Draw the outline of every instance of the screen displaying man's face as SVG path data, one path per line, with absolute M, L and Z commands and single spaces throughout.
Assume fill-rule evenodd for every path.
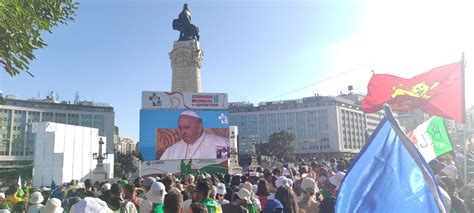
M 199 119 L 197 118 L 192 117 L 190 116 L 184 115 L 179 118 L 178 125 L 182 139 L 187 143 L 190 144 L 194 143 L 201 135 L 203 130 L 202 125 Z

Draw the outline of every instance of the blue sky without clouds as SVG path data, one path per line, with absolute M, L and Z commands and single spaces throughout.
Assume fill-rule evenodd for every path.
M 324 84 L 318 85 L 278 98 L 283 99 L 299 98 L 315 94 L 334 95 L 346 90 L 348 84 L 355 84 L 355 91 L 365 93 L 370 71 L 374 66 L 389 70 L 410 68 L 414 71 L 423 72 L 425 68 L 434 67 L 457 60 L 461 55 L 457 48 L 450 50 L 449 56 L 437 55 L 438 61 L 424 61 L 420 64 L 407 63 L 393 66 L 390 60 L 380 60 L 372 55 L 367 55 L 365 46 L 358 39 L 366 39 L 374 28 L 385 23 L 373 23 L 374 9 L 367 1 L 228 1 L 188 1 L 192 15 L 192 22 L 200 28 L 200 46 L 204 53 L 202 72 L 203 92 L 228 92 L 230 101 L 249 101 L 255 103 L 272 100 L 272 98 L 362 65 L 355 73 L 363 78 L 333 79 Z M 169 57 L 173 42 L 178 38 L 179 32 L 172 30 L 171 24 L 182 9 L 183 1 L 130 0 L 116 0 L 96 1 L 80 1 L 75 22 L 53 29 L 53 34 L 43 34 L 48 46 L 35 52 L 37 59 L 32 62 L 30 68 L 35 77 L 24 74 L 12 78 L 0 71 L 0 89 L 6 94 L 14 94 L 23 99 L 34 97 L 40 92 L 42 98 L 51 90 L 58 92 L 61 100 L 73 100 L 75 92 L 79 92 L 82 99 L 111 103 L 115 110 L 116 124 L 120 129 L 121 136 L 138 140 L 140 99 L 141 91 L 167 91 L 171 89 L 171 69 Z M 376 49 L 381 45 L 373 44 L 369 48 Z M 381 63 L 388 64 L 389 68 L 377 65 Z M 392 17 L 381 15 L 388 20 Z M 414 74 L 409 72 L 406 77 Z

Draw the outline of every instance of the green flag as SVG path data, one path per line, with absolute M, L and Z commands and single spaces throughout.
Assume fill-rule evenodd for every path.
M 428 162 L 439 156 L 448 152 L 452 151 L 453 149 L 445 123 L 443 117 L 433 116 L 427 121 L 418 126 L 416 129 L 406 135 L 412 140 L 412 141 L 418 149 L 427 162 Z

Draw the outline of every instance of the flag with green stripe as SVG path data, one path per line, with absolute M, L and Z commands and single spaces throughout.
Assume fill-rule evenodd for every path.
M 445 123 L 443 117 L 433 116 L 427 121 L 423 123 L 407 135 L 412 141 L 425 159 L 426 163 L 445 153 L 452 151 L 453 149 Z

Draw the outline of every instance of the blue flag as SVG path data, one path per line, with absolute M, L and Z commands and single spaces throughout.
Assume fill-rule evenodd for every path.
M 367 143 L 361 151 L 347 173 L 339 190 L 335 208 L 336 212 L 442 212 L 446 212 L 437 183 L 431 170 L 426 162 L 414 145 L 400 128 L 388 105 L 385 109 L 385 116 L 371 136 Z

